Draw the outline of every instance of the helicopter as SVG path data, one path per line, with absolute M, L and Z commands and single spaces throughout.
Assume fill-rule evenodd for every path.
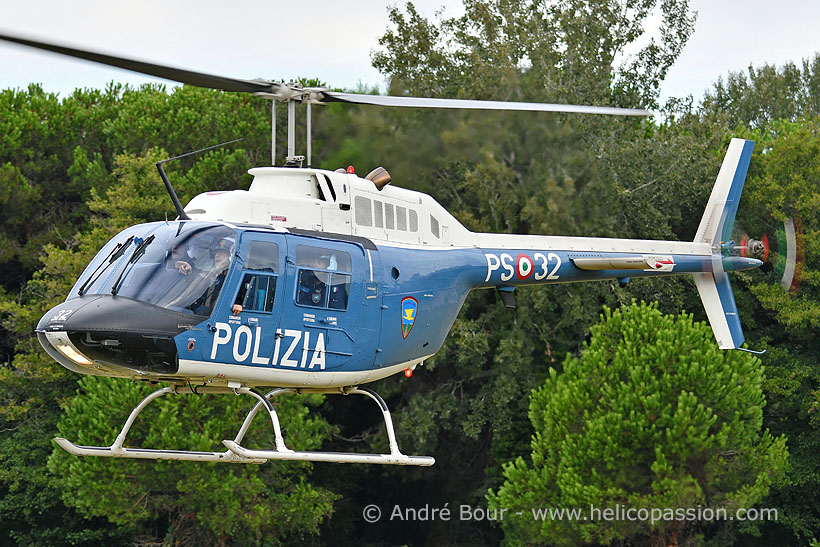
M 614 279 L 625 285 L 631 278 L 692 275 L 720 349 L 747 350 L 727 272 L 758 268 L 767 249 L 764 242 L 746 238 L 739 245 L 730 238 L 754 143 L 732 138 L 695 236 L 691 242 L 479 233 L 470 231 L 430 195 L 393 185 L 388 171 L 380 166 L 362 178 L 350 168 L 333 171 L 311 167 L 311 106 L 331 102 L 402 107 L 532 111 L 637 116 L 650 115 L 646 110 L 594 106 L 366 95 L 279 82 L 225 78 L 1 33 L 1 40 L 189 84 L 272 99 L 272 166 L 252 168 L 250 189 L 201 193 L 183 207 L 166 175 L 160 161 L 156 164 L 179 218 L 131 226 L 113 237 L 89 263 L 63 302 L 43 315 L 35 331 L 42 348 L 60 365 L 77 373 L 167 384 L 149 395 L 135 407 L 111 446 L 81 446 L 61 437 L 54 440 L 61 448 L 80 456 L 259 464 L 272 460 L 431 466 L 433 457 L 404 455 L 399 449 L 386 401 L 364 385 L 402 372 L 408 376 L 440 349 L 470 291 L 495 288 L 506 307 L 514 307 L 514 289 L 525 286 Z M 286 444 L 272 399 L 289 393 L 359 394 L 378 404 L 388 434 L 389 454 L 365 454 L 291 450 Z M 126 436 L 140 413 L 152 401 L 167 394 L 220 393 L 251 396 L 256 402 L 233 440 L 223 440 L 223 453 L 126 447 Z M 264 409 L 272 423 L 274 446 L 266 450 L 245 448 L 241 443 L 255 416 Z M 287 154 L 283 166 L 275 166 L 276 102 L 287 104 Z M 295 155 L 295 104 L 306 104 L 306 156 Z

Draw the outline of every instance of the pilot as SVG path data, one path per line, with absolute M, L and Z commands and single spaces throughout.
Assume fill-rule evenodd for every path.
M 232 314 L 236 316 L 243 311 L 242 301 L 243 303 L 250 283 L 245 283 L 248 278 L 247 275 L 240 285 L 240 288 L 234 303 L 232 307 Z
M 214 276 L 214 280 L 208 289 L 191 306 L 195 313 L 199 315 L 208 315 L 213 309 L 222 288 L 230 266 L 230 259 L 233 248 L 233 242 L 227 239 L 222 239 L 211 249 L 212 263 L 211 275 Z

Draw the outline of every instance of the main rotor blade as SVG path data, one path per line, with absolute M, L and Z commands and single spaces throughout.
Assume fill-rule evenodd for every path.
M 635 109 L 594 106 L 583 106 L 564 104 L 536 103 L 496 101 L 426 98 L 399 96 L 383 96 L 323 91 L 326 102 L 340 102 L 386 106 L 427 108 L 471 109 L 562 112 L 612 115 L 651 116 L 651 112 L 641 109 Z
M 165 79 L 196 86 L 235 92 L 245 92 L 269 94 L 279 94 L 282 86 L 273 82 L 257 81 L 229 78 L 171 67 L 63 46 L 51 43 L 4 34 L 0 34 L 1 40 L 61 54 L 128 70 Z
M 57 44 L 0 33 L 0 40 L 69 56 L 165 79 L 196 86 L 234 92 L 248 92 L 263 95 L 280 100 L 303 99 L 302 93 L 288 85 L 262 80 L 246 80 L 213 75 L 64 46 Z M 652 114 L 646 110 L 609 107 L 560 104 L 471 100 L 409 97 L 401 96 L 382 96 L 314 90 L 313 100 L 319 95 L 325 102 L 338 102 L 384 106 L 427 108 L 534 111 L 640 116 L 648 116 Z

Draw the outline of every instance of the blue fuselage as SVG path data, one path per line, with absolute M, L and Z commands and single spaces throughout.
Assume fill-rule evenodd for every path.
M 373 381 L 416 365 L 440 349 L 470 289 L 497 287 L 507 290 L 519 286 L 705 272 L 721 267 L 725 270 L 751 268 L 760 263 L 751 259 L 688 254 L 648 255 L 552 249 L 423 248 L 376 243 L 363 238 L 317 233 L 244 229 L 202 222 L 141 224 L 124 231 L 103 248 L 75 285 L 67 301 L 45 315 L 37 327 L 41 343 L 58 362 L 77 372 L 127 377 L 263 385 L 334 387 Z M 221 266 L 220 246 L 230 252 L 230 264 Z M 605 269 L 611 263 L 622 269 Z

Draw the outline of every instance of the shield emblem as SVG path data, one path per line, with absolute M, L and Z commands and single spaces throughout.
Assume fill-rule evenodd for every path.
M 415 322 L 418 308 L 418 301 L 412 297 L 404 297 L 401 302 L 401 321 L 403 338 L 406 339 L 412 329 Z

